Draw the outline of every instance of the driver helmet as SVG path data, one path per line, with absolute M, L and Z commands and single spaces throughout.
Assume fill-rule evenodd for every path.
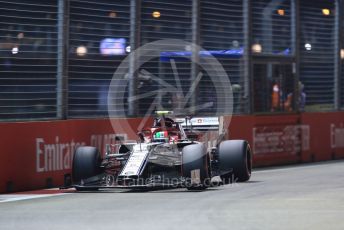
M 169 138 L 168 132 L 166 131 L 159 131 L 155 133 L 153 137 L 153 140 L 156 142 L 168 142 Z

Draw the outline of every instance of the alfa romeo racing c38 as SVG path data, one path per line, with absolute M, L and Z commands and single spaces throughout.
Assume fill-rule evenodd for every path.
M 247 140 L 224 140 L 224 136 L 219 129 L 219 117 L 208 117 L 177 119 L 165 116 L 169 113 L 159 112 L 152 125 L 142 129 L 138 134 L 138 140 L 134 142 L 120 140 L 115 144 L 107 146 L 104 156 L 100 154 L 97 148 L 89 146 L 83 146 L 78 148 L 73 156 L 72 178 L 73 187 L 80 191 L 116 188 L 141 189 L 176 187 L 185 187 L 190 190 L 202 190 L 212 186 L 216 186 L 237 181 L 242 182 L 247 181 L 251 178 L 252 160 L 252 152 Z M 206 142 L 203 134 L 210 132 L 219 134 L 216 140 Z

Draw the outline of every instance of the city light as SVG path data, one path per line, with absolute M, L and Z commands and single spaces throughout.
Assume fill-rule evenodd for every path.
M 340 51 L 340 55 L 341 59 L 344 59 L 344 49 L 341 49 Z
M 12 54 L 17 54 L 19 52 L 19 48 L 17 47 L 13 47 L 12 50 Z
M 284 16 L 285 14 L 285 10 L 283 9 L 278 9 L 277 12 L 280 16 Z
M 159 11 L 154 11 L 152 14 L 153 17 L 156 18 L 160 18 L 161 15 Z
M 126 39 L 124 38 L 105 38 L 100 41 L 100 45 L 99 50 L 102 55 L 107 56 L 118 55 L 122 55 L 126 54 Z
M 326 16 L 330 15 L 330 10 L 326 8 L 325 8 L 323 9 L 322 10 L 322 14 Z
M 310 43 L 306 43 L 305 45 L 305 49 L 309 51 L 313 48 L 312 47 Z
M 131 47 L 129 46 L 126 47 L 126 52 L 129 53 L 131 52 Z
M 84 46 L 79 46 L 78 48 L 77 46 L 76 52 L 78 56 L 85 56 L 87 53 L 87 48 Z
M 239 41 L 235 40 L 232 41 L 232 46 L 235 48 L 239 48 L 240 46 Z
M 114 11 L 110 11 L 109 16 L 111 18 L 116 18 L 117 17 L 117 13 Z
M 17 38 L 19 39 L 23 39 L 24 38 L 24 34 L 25 33 L 22 32 L 18 33 Z
M 185 47 L 185 51 L 192 51 L 192 46 L 190 45 L 186 45 Z
M 252 46 L 252 52 L 257 53 L 261 53 L 262 51 L 262 46 L 258 43 L 254 44 Z

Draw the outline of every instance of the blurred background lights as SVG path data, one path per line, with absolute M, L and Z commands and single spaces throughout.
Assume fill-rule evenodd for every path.
M 153 17 L 156 18 L 160 18 L 161 15 L 159 11 L 154 11 L 152 14 Z
M 12 54 L 17 54 L 19 52 L 19 48 L 17 47 L 13 47 L 12 50 Z
M 114 11 L 110 11 L 109 16 L 111 18 L 116 18 L 117 17 L 117 13 Z
M 129 53 L 131 52 L 131 47 L 129 46 L 126 47 L 126 52 Z
M 192 51 L 192 46 L 190 45 L 186 45 L 185 47 L 185 51 Z
M 252 51 L 255 53 L 261 53 L 262 51 L 262 46 L 258 43 L 254 44 L 252 46 Z
M 284 16 L 285 14 L 285 10 L 283 9 L 278 9 L 277 12 L 280 16 Z
M 305 49 L 309 51 L 313 48 L 312 47 L 310 43 L 306 43 L 305 45 Z
M 24 34 L 25 33 L 22 32 L 18 33 L 17 38 L 19 39 L 23 39 L 24 38 Z
M 87 53 L 87 48 L 84 46 L 79 46 L 78 48 L 77 46 L 76 52 L 78 56 L 85 56 Z
M 341 59 L 344 59 L 344 49 L 341 49 L 340 51 L 340 55 Z
M 232 43 L 233 48 L 239 48 L 239 41 L 235 40 L 233 40 Z
M 322 14 L 326 16 L 330 15 L 330 10 L 326 8 L 325 8 L 323 9 L 322 10 Z
M 124 38 L 105 38 L 100 41 L 100 45 L 99 49 L 101 54 L 106 56 L 117 55 L 124 55 L 126 52 L 126 39 Z

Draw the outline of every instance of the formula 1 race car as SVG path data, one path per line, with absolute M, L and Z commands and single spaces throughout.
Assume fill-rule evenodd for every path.
M 154 124 L 150 127 L 142 129 L 138 134 L 138 142 L 124 142 L 118 138 L 119 143 L 107 146 L 105 156 L 101 157 L 99 152 L 95 147 L 85 146 L 79 147 L 74 154 L 72 170 L 72 185 L 79 191 L 87 191 L 105 188 L 119 188 L 140 189 L 176 187 L 185 187 L 190 190 L 202 190 L 208 187 L 221 185 L 237 181 L 241 182 L 250 180 L 252 164 L 252 153 L 248 142 L 243 140 L 216 140 L 215 146 L 210 146 L 208 142 L 198 140 L 204 130 L 219 132 L 219 117 L 174 119 L 165 116 L 169 112 L 158 112 L 158 116 L 154 120 Z M 215 176 L 219 180 L 214 180 Z

